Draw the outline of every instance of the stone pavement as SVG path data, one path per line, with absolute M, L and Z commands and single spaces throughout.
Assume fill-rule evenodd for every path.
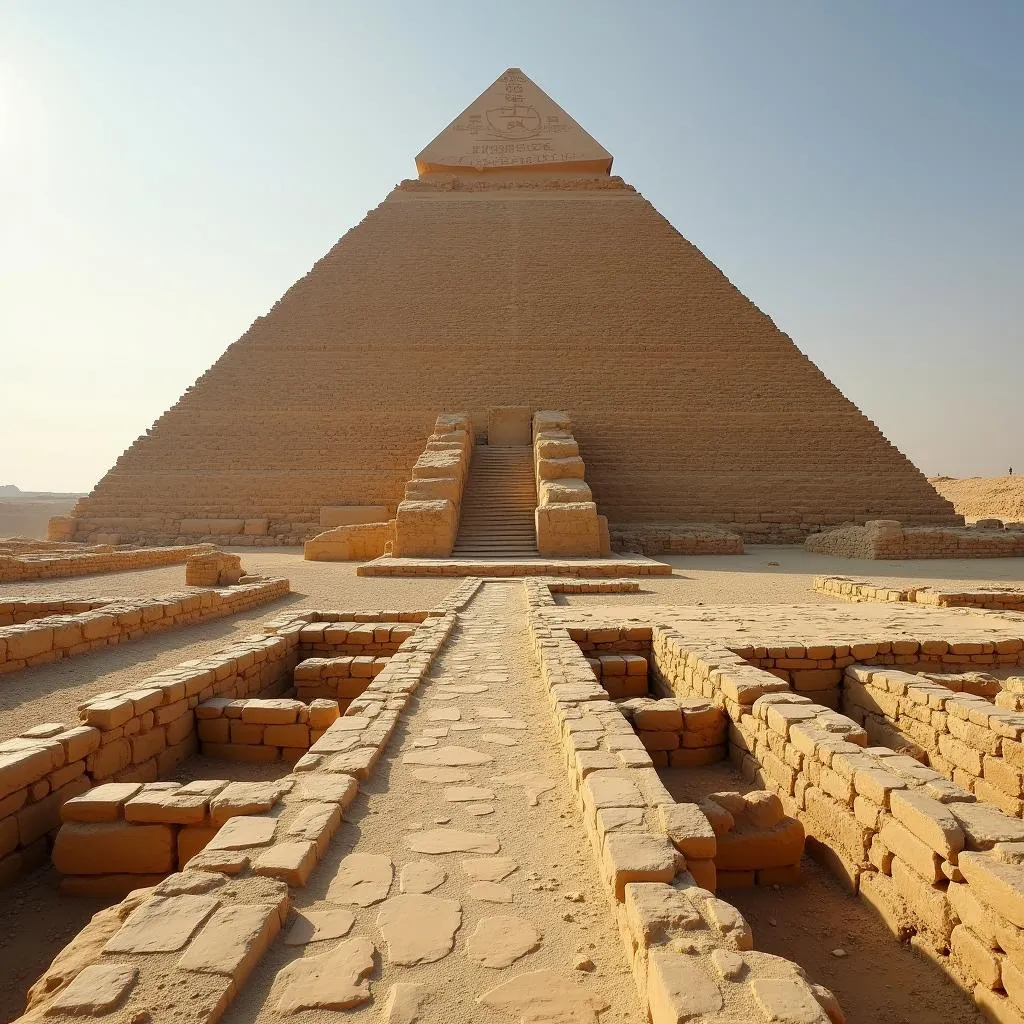
M 422 1020 L 467 1022 L 514 1018 L 515 1010 L 496 1010 L 478 999 L 522 973 L 550 970 L 547 987 L 563 988 L 568 1003 L 610 1007 L 604 1020 L 643 1020 L 613 917 L 576 814 L 537 672 L 528 650 L 525 596 L 521 584 L 486 584 L 464 612 L 426 680 L 408 706 L 389 751 L 348 811 L 329 851 L 306 888 L 292 891 L 294 912 L 283 941 L 274 945 L 226 1016 L 226 1021 L 270 1020 L 303 1007 L 367 1006 L 354 1019 L 414 1020 L 401 1011 L 406 1004 L 421 1006 Z M 500 994 L 514 1006 L 520 995 Z

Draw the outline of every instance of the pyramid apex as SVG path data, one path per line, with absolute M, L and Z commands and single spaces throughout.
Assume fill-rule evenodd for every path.
M 609 174 L 613 157 L 520 69 L 508 69 L 475 100 L 415 158 L 420 177 L 432 173 L 456 173 L 473 174 L 499 172 Z

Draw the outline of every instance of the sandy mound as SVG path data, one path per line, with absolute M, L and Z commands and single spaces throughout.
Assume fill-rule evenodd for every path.
M 953 503 L 957 512 L 969 519 L 993 517 L 1009 521 L 1024 521 L 1024 476 L 1006 476 L 987 478 L 980 477 L 966 478 L 935 477 L 929 479 L 938 492 Z

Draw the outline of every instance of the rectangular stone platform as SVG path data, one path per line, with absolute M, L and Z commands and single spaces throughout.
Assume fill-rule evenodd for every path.
M 525 558 L 508 559 L 504 558 L 441 558 L 435 559 L 419 558 L 381 557 L 358 567 L 357 576 L 421 576 L 486 577 L 503 578 L 536 576 L 589 577 L 593 578 L 626 576 L 671 575 L 672 566 L 641 555 L 632 555 L 627 557 L 563 559 Z

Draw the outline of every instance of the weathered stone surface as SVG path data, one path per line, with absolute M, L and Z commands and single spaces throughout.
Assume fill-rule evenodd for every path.
M 522 771 L 494 777 L 491 781 L 498 786 L 523 789 L 526 795 L 528 806 L 537 806 L 541 795 L 555 788 L 556 782 L 553 778 L 536 771 Z
M 373 905 L 385 899 L 392 884 L 394 868 L 391 858 L 385 855 L 352 853 L 343 859 L 327 893 L 327 900 L 337 903 L 348 903 L 364 907 Z
M 215 824 L 221 824 L 233 816 L 259 814 L 270 810 L 280 798 L 286 787 L 276 782 L 232 782 L 217 794 L 210 802 L 210 819 Z
M 697 804 L 689 803 L 662 804 L 658 810 L 661 827 L 675 847 L 686 856 L 698 859 L 714 858 L 717 847 L 716 835 L 708 819 Z
M 492 857 L 461 861 L 462 869 L 469 878 L 480 881 L 499 882 L 518 869 L 517 863 L 509 858 L 501 857 Z
M 496 836 L 489 833 L 466 831 L 456 829 L 439 828 L 411 833 L 405 837 L 406 844 L 417 853 L 438 854 L 458 852 L 469 852 L 485 854 L 497 853 L 500 849 L 500 844 Z
M 402 867 L 400 877 L 400 892 L 405 893 L 429 893 L 445 882 L 448 874 L 442 866 L 432 861 L 424 860 L 418 860 L 406 864 Z
M 382 1024 L 415 1024 L 426 1019 L 425 1012 L 433 998 L 433 993 L 426 985 L 413 983 L 395 983 L 390 989 L 382 1012 Z
M 630 930 L 639 945 L 648 946 L 666 942 L 678 933 L 701 927 L 704 922 L 684 893 L 670 885 L 644 882 L 626 884 L 624 892 L 624 901 L 626 917 Z
M 486 902 L 505 904 L 512 904 L 514 897 L 511 888 L 498 882 L 480 881 L 469 886 L 465 894 L 471 899 Z
M 554 1024 L 597 1024 L 598 1014 L 610 1005 L 603 998 L 564 978 L 554 971 L 547 969 L 521 974 L 478 996 L 477 1002 L 510 1015 L 517 1015 L 520 1021 Z
M 60 827 L 51 857 L 58 871 L 66 875 L 101 875 L 125 872 L 131 874 L 166 873 L 174 870 L 176 853 L 174 831 L 169 825 L 132 825 L 121 822 L 84 822 L 72 821 Z
M 682 1024 L 708 1014 L 713 1014 L 722 1009 L 724 1001 L 718 984 L 702 966 L 698 958 L 661 949 L 651 949 L 648 959 L 647 994 L 652 1024 Z
M 307 1009 L 347 1009 L 367 1002 L 370 998 L 370 984 L 366 977 L 374 970 L 374 946 L 367 937 L 354 937 L 345 940 L 332 950 L 322 955 L 304 957 L 288 964 L 279 972 L 275 981 L 278 1011 L 282 1013 L 295 1013 Z
M 259 853 L 252 862 L 252 870 L 257 874 L 280 879 L 293 887 L 300 887 L 304 886 L 317 862 L 317 844 L 310 840 L 291 841 L 275 843 Z
M 99 963 L 86 966 L 56 998 L 47 1009 L 47 1015 L 74 1015 L 99 1016 L 110 1012 L 120 1004 L 134 986 L 138 976 L 138 969 L 131 964 Z
M 270 904 L 243 904 L 221 906 L 189 946 L 177 965 L 180 970 L 226 975 L 241 984 L 267 948 L 280 927 L 280 919 L 277 906 Z
M 93 788 L 88 791 L 65 802 L 61 810 L 62 821 L 94 822 L 115 821 L 120 817 L 124 804 L 143 789 L 139 783 L 107 783 Z
M 323 911 L 309 910 L 295 913 L 293 921 L 285 935 L 283 940 L 286 945 L 304 945 L 308 943 L 343 937 L 351 930 L 355 920 L 354 914 L 350 911 L 340 908 Z
M 538 929 L 528 920 L 514 916 L 495 916 L 481 919 L 473 932 L 466 940 L 466 955 L 486 968 L 504 968 L 540 946 L 542 936 Z
M 483 787 L 475 786 L 457 786 L 455 787 L 447 787 L 444 791 L 444 800 L 451 802 L 465 802 L 494 800 L 494 791 Z
M 750 982 L 750 989 L 765 1020 L 773 1024 L 828 1024 L 829 1019 L 808 985 L 797 977 L 789 978 L 768 978 L 756 979 Z
M 418 780 L 430 783 L 459 783 L 471 781 L 472 777 L 470 773 L 455 767 L 424 767 L 414 769 L 413 776 Z
M 387 957 L 390 962 L 407 966 L 437 961 L 449 953 L 453 947 L 455 934 L 462 922 L 461 904 L 456 901 L 420 894 L 408 893 L 388 899 L 381 907 L 376 921 L 387 946 Z
M 207 851 L 236 850 L 267 845 L 273 841 L 277 823 L 275 819 L 258 816 L 241 816 L 229 819 L 207 845 Z
M 104 953 L 159 953 L 174 952 L 182 948 L 198 928 L 217 908 L 220 902 L 217 898 L 203 895 L 182 895 L 170 897 L 154 897 L 134 911 L 121 928 L 104 946 Z

